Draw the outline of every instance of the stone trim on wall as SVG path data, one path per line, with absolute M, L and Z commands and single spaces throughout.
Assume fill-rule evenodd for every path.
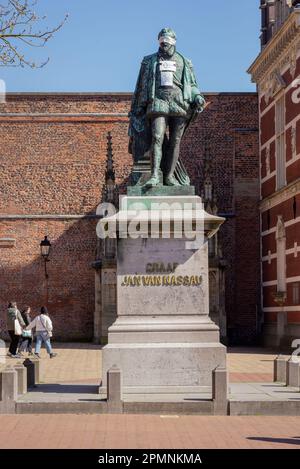
M 276 233 L 276 225 L 274 226 L 268 230 L 263 231 L 261 234 L 262 238 L 264 236 L 267 236 L 271 234 Z M 300 217 L 296 217 L 298 218 L 287 220 L 289 221 L 285 222 L 285 227 L 287 227 L 293 225 L 297 223 L 300 223 Z
M 22 214 L 0 214 L 0 220 L 40 220 L 38 219 L 45 220 L 65 220 L 72 219 L 76 220 L 81 219 L 100 219 L 101 217 L 100 215 L 94 214 L 82 214 L 84 215 L 76 214 L 69 214 L 71 215 L 65 214 L 32 214 L 28 215 Z
M 286 255 L 294 254 L 294 257 L 298 257 L 297 253 L 300 252 L 300 246 L 296 245 L 298 246 L 295 248 L 286 249 Z M 278 258 L 277 257 L 277 253 L 270 253 L 270 255 L 263 256 L 262 258 L 261 258 L 263 262 L 264 262 L 268 261 L 270 264 L 270 260 Z
M 282 307 L 280 306 L 276 306 L 272 307 L 264 307 L 263 310 L 265 312 L 278 312 L 282 311 Z M 300 307 L 296 305 L 297 306 L 286 306 L 284 307 L 284 311 L 289 312 L 295 312 L 300 313 Z
M 251 76 L 254 83 L 261 84 L 266 78 L 266 76 L 275 70 L 280 70 L 288 63 L 294 64 L 300 47 L 300 39 L 299 35 L 300 31 L 300 10 L 295 9 L 290 15 L 286 21 L 252 64 L 248 70 L 248 72 Z M 289 54 L 285 53 L 289 48 Z
M 263 282 L 263 287 L 273 286 L 277 285 L 277 280 L 271 280 Z M 288 277 L 286 280 L 287 283 L 291 283 L 298 282 L 300 281 L 300 276 L 297 276 L 293 277 Z
M 286 201 L 291 198 L 300 193 L 300 177 L 299 179 L 284 187 L 273 194 L 267 197 L 261 201 L 260 206 L 260 211 L 263 212 L 270 209 L 281 203 Z
M 0 238 L 0 248 L 10 248 L 15 247 L 16 243 L 16 239 L 12 238 Z
M 111 113 L 104 114 L 100 113 L 88 114 L 71 114 L 47 113 L 43 114 L 35 113 L 28 113 L 11 114 L 8 113 L 4 114 L 0 114 L 0 122 L 28 122 L 32 123 L 37 122 L 37 123 L 44 122 L 99 122 L 113 122 L 128 121 L 128 113 L 110 114 Z

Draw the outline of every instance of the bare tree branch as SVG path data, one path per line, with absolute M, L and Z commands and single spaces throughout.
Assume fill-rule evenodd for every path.
M 28 66 L 33 68 L 42 67 L 49 61 L 49 57 L 45 62 L 38 64 L 26 57 L 28 47 L 43 47 L 52 38 L 54 34 L 62 28 L 67 19 L 68 15 L 56 26 L 52 28 L 41 28 L 41 23 L 46 17 L 39 16 L 35 13 L 34 8 L 37 4 L 39 0 L 6 0 L 5 5 L 0 4 L 0 66 Z M 25 46 L 25 51 L 21 48 Z

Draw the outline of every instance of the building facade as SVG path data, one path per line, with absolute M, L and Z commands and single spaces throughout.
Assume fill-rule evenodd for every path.
M 5 335 L 7 302 L 16 300 L 20 308 L 28 304 L 36 314 L 40 305 L 47 304 L 53 319 L 56 340 L 105 340 L 107 329 L 115 316 L 115 246 L 113 240 L 102 247 L 96 237 L 97 207 L 101 201 L 115 202 L 119 194 L 125 193 L 132 166 L 132 159 L 128 151 L 128 115 L 131 99 L 131 93 L 40 93 L 8 94 L 6 103 L 0 103 L 0 323 L 1 335 Z M 210 247 L 211 261 L 211 315 L 220 325 L 223 337 L 230 344 L 254 343 L 259 335 L 261 322 L 259 287 L 259 160 L 258 137 L 258 105 L 256 93 L 206 93 L 205 97 L 210 104 L 187 131 L 182 143 L 181 154 L 197 194 L 202 195 L 208 209 L 218 213 L 226 218 L 215 245 Z M 52 245 L 47 265 L 48 277 L 45 276 L 45 265 L 38 246 L 46 234 Z
M 300 338 L 300 2 L 283 0 L 267 1 L 261 0 L 262 17 L 261 52 L 249 70 L 253 81 L 258 85 L 260 132 L 260 175 L 261 197 L 260 207 L 261 217 L 261 290 L 264 320 L 263 332 L 265 344 L 279 346 L 291 346 L 293 339 Z

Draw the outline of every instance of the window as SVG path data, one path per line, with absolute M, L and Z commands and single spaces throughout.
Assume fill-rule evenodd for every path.
M 208 251 L 209 257 L 213 257 L 216 256 L 217 252 L 216 251 L 216 236 L 217 238 L 216 234 L 215 236 L 209 239 L 208 242 Z
M 110 259 L 114 259 L 116 255 L 116 240 L 112 238 L 107 237 L 104 242 L 104 254 L 105 258 Z
M 287 18 L 291 10 L 290 10 L 292 2 L 291 0 L 275 0 L 275 5 L 276 25 L 276 31 L 280 28 Z
M 286 166 L 285 143 L 285 96 L 283 95 L 276 103 L 276 109 L 275 114 L 276 124 L 275 122 L 276 130 L 276 161 L 277 183 L 277 190 L 281 189 L 286 183 Z
M 293 283 L 292 288 L 292 297 L 293 305 L 299 305 L 300 303 L 300 282 L 296 282 L 298 283 Z

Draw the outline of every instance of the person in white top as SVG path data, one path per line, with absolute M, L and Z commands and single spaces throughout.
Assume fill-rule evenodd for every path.
M 26 327 L 26 330 L 30 330 L 34 328 L 36 329 L 36 335 L 35 354 L 39 359 L 41 355 L 39 355 L 42 343 L 44 343 L 47 351 L 50 357 L 50 358 L 54 358 L 57 354 L 52 352 L 51 340 L 53 328 L 51 319 L 50 318 L 46 307 L 41 307 L 41 311 L 40 315 L 36 316 L 34 320 Z

